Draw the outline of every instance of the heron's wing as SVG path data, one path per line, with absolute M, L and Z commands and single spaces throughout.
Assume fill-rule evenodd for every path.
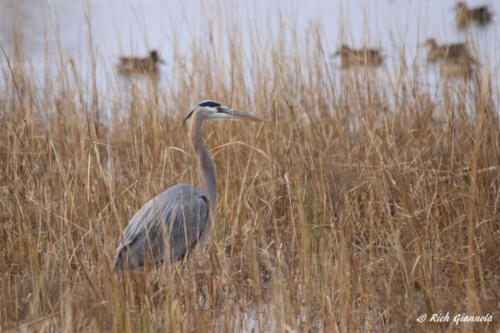
M 130 269 L 143 265 L 147 259 L 155 262 L 160 262 L 169 258 L 172 262 L 185 256 L 188 250 L 193 247 L 208 228 L 209 220 L 209 207 L 206 196 L 198 189 L 186 184 L 179 184 L 158 195 L 143 206 L 134 216 L 125 230 L 123 240 L 117 250 L 115 257 L 115 267 L 123 268 L 126 262 Z

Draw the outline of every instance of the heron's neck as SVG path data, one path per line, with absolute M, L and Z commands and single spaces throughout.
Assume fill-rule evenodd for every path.
M 190 131 L 191 142 L 197 156 L 200 178 L 200 189 L 209 196 L 212 212 L 214 211 L 216 202 L 216 177 L 214 164 L 202 138 L 202 125 L 205 118 L 202 114 L 195 112 L 191 126 Z

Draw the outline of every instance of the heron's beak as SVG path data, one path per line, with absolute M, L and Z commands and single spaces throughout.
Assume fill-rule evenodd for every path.
M 238 119 L 248 119 L 257 122 L 263 121 L 264 119 L 258 116 L 242 112 L 233 110 L 230 110 L 229 113 L 231 116 L 232 117 Z
M 340 55 L 340 51 L 336 51 L 335 53 L 331 54 L 331 57 L 336 57 Z
M 161 64 L 166 64 L 166 61 L 162 59 L 160 59 L 159 62 Z
M 238 111 L 230 109 L 231 108 L 224 107 L 223 109 L 219 111 L 227 115 L 223 118 L 225 119 L 240 120 L 247 119 L 258 122 L 263 121 L 264 119 L 258 116 Z

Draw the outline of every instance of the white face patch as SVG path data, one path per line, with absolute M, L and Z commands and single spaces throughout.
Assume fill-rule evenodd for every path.
M 209 119 L 225 119 L 231 116 L 229 115 L 227 111 L 231 111 L 230 109 L 223 105 L 215 101 L 209 100 L 203 102 L 198 105 L 198 108 L 206 113 Z
M 230 118 L 232 117 L 232 110 L 228 108 L 223 105 L 220 105 L 216 107 L 210 107 L 210 111 L 209 118 L 212 119 L 218 119 L 218 120 Z M 206 106 L 204 109 L 208 111 Z

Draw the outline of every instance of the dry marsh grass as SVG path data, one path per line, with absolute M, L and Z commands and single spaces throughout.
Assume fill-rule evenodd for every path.
M 139 89 L 121 90 L 118 83 L 99 93 L 92 78 L 87 86 L 71 59 L 60 60 L 56 79 L 45 78 L 44 89 L 37 87 L 21 52 L 9 56 L 9 66 L 3 66 L 0 100 L 0 330 L 50 331 L 111 331 L 115 332 L 184 331 L 405 331 L 492 331 L 498 330 L 500 289 L 500 193 L 499 189 L 500 141 L 498 110 L 498 78 L 486 71 L 467 82 L 442 82 L 432 90 L 417 78 L 424 69 L 400 67 L 395 84 L 388 85 L 385 70 L 359 69 L 341 72 L 331 66 L 319 29 L 311 29 L 304 41 L 285 28 L 264 41 L 253 40 L 250 55 L 242 51 L 241 32 L 214 28 L 213 34 L 227 42 L 228 56 L 220 56 L 210 34 L 198 36 L 192 45 L 188 62 L 169 73 L 167 87 L 151 94 Z M 194 104 L 209 97 L 236 108 L 256 112 L 270 120 L 262 125 L 239 123 L 209 123 L 203 132 L 216 164 L 218 201 L 210 240 L 180 263 L 117 278 L 112 271 L 112 257 L 123 229 L 134 212 L 153 196 L 178 182 L 197 184 L 197 172 L 182 119 Z M 494 322 L 487 324 L 417 323 L 419 314 L 441 312 L 493 315 Z

